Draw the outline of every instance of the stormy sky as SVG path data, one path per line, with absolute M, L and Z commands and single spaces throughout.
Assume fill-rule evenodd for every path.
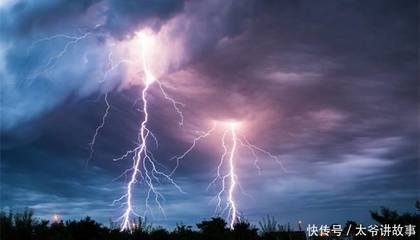
M 253 155 L 245 148 L 241 148 L 236 159 L 238 175 L 244 193 L 236 192 L 237 205 L 241 215 L 255 222 L 267 214 L 274 215 L 282 223 L 302 221 L 306 223 L 328 224 L 352 219 L 366 223 L 370 223 L 369 211 L 385 206 L 411 212 L 419 195 L 418 109 L 418 2 L 414 0 L 400 1 L 258 1 L 212 0 L 204 1 L 144 0 L 134 1 L 98 0 L 87 1 L 7 0 L 0 3 L 1 155 L 1 209 L 18 210 L 27 207 L 34 209 L 37 216 L 48 218 L 56 212 L 66 219 L 76 219 L 89 215 L 104 223 L 121 215 L 123 210 L 110 204 L 124 193 L 126 179 L 117 177 L 132 164 L 130 160 L 112 161 L 136 145 L 139 124 L 144 116 L 138 99 L 144 84 L 142 70 L 136 63 L 140 57 L 135 39 L 138 32 L 147 31 L 157 37 L 151 67 L 171 97 L 185 104 L 182 108 L 186 123 L 180 127 L 178 115 L 156 86 L 149 93 L 150 128 L 159 140 L 159 147 L 152 150 L 162 171 L 170 172 L 175 163 L 170 158 L 186 150 L 200 131 L 207 131 L 214 121 L 233 119 L 242 123 L 240 131 L 252 143 L 270 152 L 281 160 L 285 170 L 264 154 L 258 155 L 261 172 L 255 168 Z M 205 189 L 212 179 L 223 150 L 220 144 L 221 133 L 220 129 L 204 140 L 181 163 L 173 177 L 187 194 L 180 193 L 167 181 L 158 186 L 165 197 L 166 218 L 158 211 L 153 212 L 152 222 L 173 227 L 178 222 L 190 224 L 214 215 L 216 188 Z M 90 153 L 90 142 L 106 108 L 104 97 L 106 93 L 110 106 L 109 115 L 97 138 L 92 159 L 85 165 Z M 137 184 L 135 189 L 136 207 L 141 213 L 144 205 L 144 186 Z

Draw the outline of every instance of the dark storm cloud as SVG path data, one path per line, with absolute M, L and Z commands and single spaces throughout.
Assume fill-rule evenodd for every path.
M 101 35 L 123 38 L 139 27 L 151 27 L 157 31 L 171 22 L 174 28 L 171 34 L 174 39 L 181 38 L 187 47 L 185 59 L 162 79 L 176 87 L 167 91 L 177 99 L 188 104 L 184 109 L 186 126 L 178 129 L 176 116 L 158 92 L 153 90 L 151 96 L 151 128 L 161 141 L 156 155 L 169 170 L 175 164 L 166 160 L 187 148 L 196 129 L 206 129 L 208 119 L 245 119 L 249 124 L 244 132 L 251 141 L 279 156 L 289 172 L 285 173 L 275 163 L 261 157 L 262 174 L 258 175 L 252 164 L 253 158 L 243 148 L 240 160 L 241 182 L 248 193 L 259 201 L 242 196 L 237 198 L 241 211 L 254 220 L 268 213 L 279 216 L 284 223 L 305 218 L 306 223 L 342 222 L 350 218 L 369 222 L 368 210 L 385 205 L 405 210 L 410 209 L 417 195 L 418 144 L 417 11 L 417 1 L 329 1 L 321 4 L 310 1 L 232 1 L 227 4 L 223 1 L 156 1 L 152 4 L 110 1 L 102 2 L 51 4 L 21 4 L 21 10 L 10 8 L 6 23 L 15 34 L 6 37 L 18 41 L 5 49 L 5 72 L 0 71 L 1 76 L 13 76 L 6 83 L 18 82 L 36 68 L 36 64 L 50 48 L 37 49 L 27 60 L 23 46 L 38 38 L 33 36 L 21 37 L 28 31 L 45 37 L 58 29 L 50 26 L 80 26 L 81 20 L 73 19 L 83 15 L 82 21 L 103 18 L 84 25 L 91 27 L 102 23 Z M 88 209 L 95 209 L 100 218 L 105 219 L 117 211 L 106 205 L 119 195 L 124 179 L 112 182 L 128 165 L 129 161 L 117 162 L 111 161 L 134 145 L 139 121 L 143 115 L 132 106 L 139 89 L 112 91 L 110 116 L 98 139 L 90 170 L 84 171 L 83 164 L 88 156 L 88 143 L 105 107 L 101 98 L 97 99 L 101 87 L 94 84 L 86 86 L 103 54 L 101 38 L 96 36 L 81 43 L 78 51 L 64 58 L 65 66 L 49 79 L 39 79 L 29 86 L 22 85 L 7 104 L 13 110 L 1 121 L 9 120 L 11 128 L 2 133 L 2 173 L 2 206 L 14 207 L 33 206 L 46 215 L 61 201 L 73 202 L 71 207 L 79 210 L 77 214 L 69 212 L 67 216 L 78 216 Z M 168 217 L 167 223 L 171 225 L 180 221 L 195 221 L 212 214 L 214 203 L 211 198 L 214 192 L 205 190 L 216 166 L 220 151 L 216 137 L 204 142 L 182 163 L 174 177 L 189 194 L 179 194 L 166 184 Z M 75 64 L 86 51 L 91 57 L 86 69 Z M 63 5 L 71 9 L 58 19 Z M 90 10 L 96 7 L 99 15 L 92 14 Z M 105 90 L 117 89 L 115 84 Z M 18 201 L 32 197 L 33 201 Z M 54 78 L 64 78 L 60 83 Z M 19 109 L 11 103 L 19 103 Z M 52 44 L 51 49 L 60 48 Z
M 145 26 L 147 21 L 152 20 L 156 21 L 154 26 L 158 27 L 160 23 L 168 19 L 176 13 L 182 10 L 185 1 L 172 0 L 144 1 L 117 1 L 111 0 L 107 1 L 99 0 L 77 1 L 67 1 L 63 0 L 53 1 L 37 1 L 24 0 L 20 1 L 12 1 L 8 8 L 2 9 L 2 27 L 11 37 L 17 34 L 22 35 L 26 35 L 37 32 L 67 28 L 93 28 L 96 23 L 102 24 L 98 21 L 104 19 L 104 28 L 117 38 L 124 38 L 127 34 L 129 35 L 140 26 Z M 89 11 L 92 8 L 96 10 L 92 15 Z
M 224 38 L 232 38 L 243 32 L 246 21 L 250 19 L 253 16 L 255 3 L 249 0 L 243 1 L 218 1 L 200 2 L 201 1 L 191 2 L 185 9 L 185 16 L 180 18 L 174 31 L 173 35 L 181 34 L 185 35 L 185 42 L 187 54 L 191 58 L 190 61 L 203 56 Z
M 154 1 L 144 0 L 140 1 L 132 0 L 125 1 L 111 0 L 108 5 L 107 16 L 105 27 L 115 38 L 122 38 L 133 35 L 133 32 L 138 31 L 139 27 L 144 26 L 155 28 L 159 28 L 163 21 L 167 20 L 183 9 L 184 4 L 184 0 L 160 0 Z
M 15 35 L 27 35 L 37 31 L 43 31 L 48 30 L 49 27 L 60 24 L 69 24 L 69 22 L 82 16 L 86 13 L 87 9 L 99 1 L 100 0 L 77 1 L 67 1 L 63 0 L 53 1 L 29 1 L 22 0 L 24 1 L 12 1 L 10 7 L 1 9 L 1 25 L 3 30 L 2 38 L 6 38 L 13 39 L 13 37 L 23 37 Z

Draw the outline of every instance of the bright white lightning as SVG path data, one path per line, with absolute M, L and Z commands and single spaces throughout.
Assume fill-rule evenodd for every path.
M 124 213 L 119 219 L 122 220 L 121 231 L 130 230 L 132 225 L 130 222 L 132 215 L 139 215 L 134 212 L 133 203 L 133 188 L 140 177 L 148 187 L 146 201 L 146 211 L 152 211 L 149 205 L 150 198 L 153 197 L 161 212 L 165 215 L 161 202 L 164 198 L 154 185 L 161 182 L 159 177 L 163 178 L 170 182 L 173 186 L 183 193 L 182 189 L 174 182 L 171 176 L 157 169 L 155 165 L 160 165 L 153 156 L 152 152 L 148 148 L 148 139 L 152 138 L 157 146 L 158 142 L 155 136 L 147 127 L 149 119 L 147 95 L 153 83 L 157 83 L 162 94 L 167 101 L 171 102 L 174 109 L 180 118 L 179 125 L 183 126 L 184 117 L 181 110 L 185 105 L 169 96 L 165 90 L 162 83 L 152 74 L 147 57 L 153 48 L 154 40 L 151 36 L 146 34 L 140 36 L 141 52 L 141 60 L 145 77 L 145 85 L 141 93 L 141 101 L 143 104 L 142 112 L 144 113 L 144 118 L 140 125 L 138 137 L 138 142 L 135 148 L 128 151 L 121 157 L 113 160 L 121 160 L 133 155 L 133 163 L 132 167 L 124 171 L 123 175 L 131 173 L 130 180 L 127 184 L 127 192 L 114 202 L 126 207 Z M 38 45 L 43 42 L 59 39 L 63 39 L 66 41 L 62 49 L 56 54 L 48 58 L 43 66 L 35 71 L 27 78 L 33 80 L 40 75 L 52 71 L 59 61 L 69 50 L 73 46 L 93 34 L 93 31 L 77 36 L 63 34 L 59 34 L 37 40 L 29 47 L 29 52 Z M 104 127 L 109 114 L 110 106 L 108 99 L 108 92 L 105 97 L 106 108 L 100 123 L 96 128 L 90 144 L 90 153 L 88 161 L 93 158 L 94 152 L 94 146 L 100 132 Z M 111 52 L 108 56 L 109 68 L 105 71 L 100 83 L 105 82 L 111 73 L 123 64 L 136 64 L 140 62 L 136 60 L 122 59 L 114 63 Z
M 235 169 L 235 154 L 237 150 L 237 145 L 238 140 L 237 135 L 237 129 L 238 123 L 234 122 L 227 123 L 228 129 L 224 130 L 223 135 L 221 140 L 223 149 L 224 150 L 219 162 L 217 169 L 217 176 L 209 184 L 208 188 L 219 180 L 221 181 L 221 188 L 217 195 L 218 202 L 216 208 L 216 212 L 224 212 L 228 209 L 229 226 L 232 230 L 234 227 L 234 225 L 238 217 L 236 203 L 234 197 L 235 188 L 237 184 L 237 177 Z M 228 189 L 226 205 L 224 209 L 221 208 L 222 202 L 222 197 L 226 189 L 227 179 L 229 179 L 229 189 Z M 221 169 L 224 164 L 226 156 L 228 155 L 228 171 L 225 175 L 221 176 L 222 169 Z M 231 135 L 231 145 L 230 150 L 226 143 L 226 139 L 227 135 Z
M 140 142 L 139 146 L 134 149 L 135 154 L 133 158 L 133 162 L 132 173 L 130 180 L 127 185 L 127 193 L 124 195 L 126 199 L 126 209 L 123 215 L 123 222 L 121 226 L 121 230 L 125 230 L 129 229 L 131 225 L 130 220 L 131 214 L 133 214 L 132 197 L 132 189 L 137 180 L 137 174 L 142 172 L 139 169 L 141 161 L 144 163 L 147 156 L 147 145 L 146 141 L 149 133 L 149 131 L 146 127 L 147 122 L 149 117 L 148 115 L 147 106 L 148 105 L 146 95 L 152 81 L 148 80 L 148 76 L 146 74 L 146 83 L 145 87 L 142 92 L 144 119 L 141 124 L 140 131 Z M 147 183 L 151 189 L 154 189 L 153 183 L 149 184 L 151 180 L 149 175 L 146 170 L 147 178 Z M 159 200 L 158 203 L 159 207 L 161 207 Z
M 236 124 L 235 123 L 231 123 L 230 130 L 232 137 L 232 145 L 229 156 L 229 170 L 230 184 L 228 196 L 229 206 L 230 223 L 229 224 L 230 228 L 233 229 L 234 227 L 235 222 L 237 218 L 237 210 L 235 201 L 233 196 L 236 184 L 236 180 L 235 167 L 234 161 L 237 144 Z
M 133 202 L 133 187 L 137 182 L 139 177 L 143 180 L 146 186 L 148 187 L 145 202 L 146 211 L 153 213 L 149 204 L 150 199 L 153 195 L 154 200 L 161 212 L 165 215 L 161 200 L 165 200 L 163 196 L 158 190 L 155 185 L 156 183 L 160 183 L 159 176 L 167 180 L 181 192 L 183 193 L 182 189 L 174 182 L 171 176 L 162 172 L 157 169 L 155 160 L 148 148 L 148 140 L 150 137 L 157 141 L 152 132 L 146 127 L 149 120 L 148 101 L 147 95 L 153 83 L 158 82 L 156 78 L 152 73 L 147 59 L 148 51 L 150 51 L 153 43 L 151 38 L 145 35 L 140 37 L 142 50 L 141 53 L 145 78 L 145 86 L 142 91 L 141 96 L 141 100 L 143 104 L 142 112 L 144 113 L 144 118 L 140 125 L 140 127 L 137 146 L 133 149 L 128 151 L 121 159 L 133 154 L 133 166 L 124 173 L 132 172 L 127 185 L 126 193 L 113 202 L 115 203 L 124 201 L 121 205 L 125 207 L 125 210 L 123 214 L 119 219 L 122 220 L 121 227 L 121 231 L 131 230 L 132 223 L 131 221 L 132 215 L 139 215 L 134 211 Z M 163 89 L 159 81 L 159 86 L 164 95 L 167 100 L 171 100 L 175 107 L 179 103 L 169 97 Z M 174 109 L 182 116 L 182 112 L 177 108 Z
M 235 160 L 237 157 L 238 147 L 242 146 L 246 148 L 251 152 L 255 159 L 254 164 L 260 174 L 260 168 L 258 164 L 258 157 L 257 152 L 266 155 L 277 162 L 285 172 L 287 172 L 278 158 L 271 153 L 257 146 L 252 144 L 243 136 L 238 133 L 238 129 L 240 126 L 240 122 L 230 122 L 232 121 L 222 123 L 224 127 L 223 134 L 221 138 L 221 143 L 223 150 L 216 171 L 216 177 L 208 184 L 207 191 L 214 185 L 220 182 L 220 188 L 215 197 L 217 199 L 217 203 L 215 211 L 215 214 L 222 214 L 228 212 L 227 217 L 229 226 L 232 230 L 236 222 L 239 219 L 237 205 L 235 201 L 235 195 L 236 185 L 243 192 L 242 188 L 238 180 L 238 176 L 235 165 Z M 177 161 L 176 169 L 179 165 L 179 161 L 185 158 L 187 154 L 191 152 L 196 145 L 196 142 L 201 139 L 207 137 L 215 130 L 215 125 L 213 128 L 194 139 L 192 145 L 182 154 L 174 157 Z M 228 167 L 226 171 L 222 170 L 224 166 Z

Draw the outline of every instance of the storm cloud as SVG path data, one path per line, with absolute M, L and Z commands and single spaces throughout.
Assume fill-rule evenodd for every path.
M 242 214 L 254 221 L 270 212 L 284 223 L 304 219 L 305 223 L 324 224 L 352 219 L 369 223 L 369 211 L 383 205 L 410 211 L 418 195 L 418 38 L 418 1 L 326 1 L 321 4 L 310 1 L 10 1 L 0 8 L 0 50 L 2 161 L 2 207 L 16 209 L 28 206 L 34 208 L 39 215 L 48 217 L 54 210 L 68 218 L 81 217 L 87 213 L 104 222 L 119 215 L 119 210 L 109 204 L 122 193 L 124 179 L 113 180 L 131 163 L 111 161 L 135 144 L 139 122 L 143 116 L 136 103 L 142 84 L 128 84 L 123 67 L 117 69 L 109 79 L 102 83 L 112 47 L 130 40 L 142 29 L 152 29 L 168 51 L 164 58 L 165 67 L 160 76 L 169 94 L 184 103 L 185 127 L 178 127 L 177 115 L 156 88 L 151 91 L 151 128 L 161 142 L 155 156 L 169 169 L 175 165 L 169 159 L 187 148 L 198 130 L 207 130 L 212 120 L 234 119 L 246 123 L 243 133 L 252 142 L 278 156 L 287 170 L 283 171 L 275 162 L 260 155 L 261 174 L 254 167 L 252 154 L 242 148 L 238 164 L 241 183 L 250 197 L 238 194 L 238 205 Z M 214 189 L 206 190 L 222 150 L 219 144 L 220 136 L 216 135 L 202 142 L 181 164 L 174 176 L 188 194 L 180 194 L 165 183 L 167 219 L 158 217 L 153 221 L 171 226 L 180 221 L 190 223 L 214 214 Z M 90 170 L 82 166 L 89 155 L 89 142 L 105 108 L 102 96 L 108 92 L 111 106 L 109 118 L 99 136 Z M 56 56 L 71 39 L 62 36 L 46 41 L 38 41 L 58 34 L 81 37 L 88 32 L 88 36 L 70 45 L 67 52 L 50 63 L 49 58 Z M 142 205 L 142 190 L 139 186 L 138 206 Z M 192 212 L 179 209 L 201 209 Z

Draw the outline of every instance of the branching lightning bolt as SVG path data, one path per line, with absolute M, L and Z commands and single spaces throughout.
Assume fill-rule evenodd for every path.
M 223 149 L 224 150 L 219 162 L 217 169 L 217 176 L 210 183 L 208 187 L 209 188 L 218 181 L 221 181 L 221 189 L 217 194 L 217 198 L 218 202 L 216 208 L 216 212 L 224 212 L 228 210 L 229 227 L 233 230 L 235 222 L 238 218 L 236 203 L 234 198 L 234 194 L 237 183 L 237 177 L 235 167 L 235 154 L 237 150 L 238 140 L 237 133 L 236 129 L 237 125 L 236 123 L 229 123 L 228 129 L 223 132 L 223 135 L 221 140 Z M 222 201 L 223 195 L 226 190 L 226 185 L 229 178 L 229 187 L 227 191 L 227 199 L 225 208 L 222 209 Z M 222 169 L 221 169 L 225 162 L 225 158 L 228 158 L 228 171 L 225 175 L 221 175 Z M 226 141 L 227 134 L 231 136 L 231 146 L 229 151 Z
M 81 35 L 58 34 L 51 36 L 39 39 L 31 44 L 28 52 L 30 51 L 38 45 L 42 43 L 59 39 L 63 39 L 67 40 L 65 44 L 61 50 L 56 54 L 48 58 L 44 66 L 34 72 L 28 79 L 34 79 L 41 74 L 46 73 L 52 70 L 58 63 L 59 59 L 64 56 L 71 46 L 78 44 L 82 40 L 93 34 L 92 30 Z M 100 124 L 96 128 L 94 134 L 89 144 L 90 152 L 89 157 L 86 161 L 86 167 L 91 159 L 92 160 L 94 153 L 94 146 L 96 142 L 97 137 L 104 126 L 109 113 L 110 107 L 108 100 L 108 93 L 105 93 L 104 99 L 106 104 L 106 108 L 101 120 Z M 111 64 L 111 68 L 105 72 L 103 80 L 105 80 L 107 75 L 111 71 L 115 69 L 115 67 L 112 62 L 111 55 L 109 55 L 109 61 Z
M 38 40 L 34 42 L 31 46 L 29 50 L 33 49 L 35 46 L 42 42 L 49 41 L 61 38 L 68 40 L 65 44 L 63 48 L 56 54 L 48 58 L 48 59 L 44 65 L 39 69 L 34 72 L 34 73 L 28 78 L 32 80 L 42 74 L 47 73 L 53 69 L 57 64 L 59 59 L 62 58 L 71 46 L 75 45 L 82 40 L 86 38 L 93 33 L 91 32 L 87 32 L 79 36 L 75 36 L 64 34 L 59 34 L 44 38 Z
M 257 168 L 259 173 L 260 173 L 261 169 L 258 164 L 259 160 L 258 159 L 257 152 L 259 152 L 267 156 L 271 159 L 275 161 L 281 168 L 285 173 L 289 173 L 289 171 L 285 168 L 283 164 L 278 157 L 274 155 L 268 151 L 261 148 L 257 146 L 252 144 L 243 136 L 239 136 L 238 139 L 242 146 L 243 146 L 249 149 L 253 155 L 255 159 L 254 162 L 255 167 Z
M 104 99 L 105 97 L 106 108 L 101 120 L 100 124 L 96 127 L 95 132 L 93 136 L 89 145 L 90 145 L 90 154 L 88 159 L 87 160 L 87 165 L 89 161 L 93 159 L 94 153 L 94 144 L 95 146 L 97 136 L 105 125 L 106 120 L 108 116 L 110 108 L 110 105 L 107 98 L 108 98 L 108 93 L 106 93 Z M 103 75 L 102 80 L 99 81 L 99 83 L 104 83 L 107 79 L 110 73 L 116 69 L 121 65 L 124 63 L 128 63 L 130 64 L 135 63 L 132 61 L 123 59 L 119 61 L 115 64 L 112 57 L 112 53 L 111 51 L 108 55 L 108 64 L 109 68 L 105 71 Z
M 193 140 L 192 144 L 188 147 L 186 151 L 179 155 L 177 155 L 171 158 L 170 160 L 176 160 L 176 165 L 173 169 L 170 174 L 170 176 L 173 175 L 179 166 L 180 162 L 180 160 L 184 159 L 195 147 L 198 141 L 209 136 L 215 129 L 216 125 L 212 125 L 214 126 L 211 128 L 206 132 L 202 132 L 195 138 Z
M 108 55 L 108 69 L 104 72 L 102 80 L 99 82 L 101 83 L 105 82 L 108 78 L 111 73 L 122 65 L 125 64 L 130 64 L 134 65 L 140 62 L 136 60 L 123 59 L 125 58 L 120 59 L 116 62 L 114 62 L 113 58 L 113 54 L 111 51 Z
M 165 216 L 165 213 L 161 201 L 165 199 L 154 185 L 160 183 L 160 177 L 170 182 L 180 192 L 184 193 L 182 189 L 175 183 L 169 174 L 166 174 L 156 168 L 156 162 L 153 156 L 149 150 L 148 141 L 151 136 L 157 145 L 157 140 L 147 126 L 149 119 L 149 105 L 147 95 L 153 83 L 157 82 L 166 99 L 171 101 L 176 108 L 175 109 L 179 113 L 183 120 L 182 112 L 177 107 L 179 103 L 171 98 L 164 92 L 160 82 L 154 77 L 150 70 L 145 54 L 146 43 L 142 41 L 142 59 L 145 76 L 145 86 L 141 93 L 141 100 L 143 104 L 142 112 L 144 113 L 144 119 L 140 124 L 140 128 L 138 136 L 138 144 L 134 149 L 130 150 L 120 158 L 115 160 L 119 160 L 129 156 L 129 155 L 133 155 L 133 162 L 132 167 L 124 172 L 128 174 L 131 171 L 131 175 L 127 184 L 126 193 L 113 203 L 124 202 L 119 205 L 124 206 L 125 210 L 123 215 L 118 219 L 122 221 L 121 226 L 121 231 L 131 230 L 131 221 L 132 215 L 138 216 L 134 209 L 133 202 L 133 187 L 137 182 L 139 177 L 141 178 L 147 187 L 147 195 L 145 201 L 145 212 L 149 210 L 152 214 L 152 210 L 149 204 L 150 198 L 153 197 L 157 206 Z
M 229 205 L 229 214 L 231 217 L 230 224 L 230 228 L 232 229 L 234 228 L 234 224 L 237 217 L 237 213 L 236 204 L 234 200 L 234 196 L 233 196 L 235 188 L 236 182 L 235 166 L 234 161 L 235 154 L 237 143 L 237 139 L 235 126 L 231 126 L 232 141 L 232 145 L 231 150 L 229 157 L 229 170 L 230 184 L 228 197 Z
M 238 179 L 238 175 L 236 170 L 235 163 L 239 146 L 245 147 L 251 152 L 255 159 L 254 164 L 260 174 L 261 169 L 259 165 L 258 153 L 265 155 L 277 162 L 285 172 L 287 172 L 279 159 L 271 153 L 257 146 L 252 144 L 243 136 L 238 133 L 237 129 L 241 123 L 235 122 L 223 122 L 225 127 L 221 139 L 221 144 L 223 151 L 216 170 L 216 177 L 208 184 L 207 191 L 214 185 L 220 184 L 220 188 L 215 197 L 217 200 L 215 214 L 223 214 L 227 211 L 227 215 L 229 227 L 233 229 L 237 220 L 239 219 L 237 205 L 235 201 L 235 192 L 237 187 L 244 193 Z M 179 161 L 185 158 L 187 154 L 191 152 L 196 145 L 197 141 L 210 135 L 214 131 L 215 127 L 214 125 L 213 128 L 194 139 L 193 143 L 191 145 L 183 154 L 172 157 L 178 161 L 175 170 L 179 165 Z M 223 170 L 226 165 L 227 170 Z
M 91 160 L 93 159 L 94 151 L 94 146 L 96 142 L 96 139 L 100 131 L 104 127 L 106 119 L 108 116 L 110 105 L 107 99 L 108 95 L 106 92 L 105 97 L 106 108 L 101 120 L 100 124 L 96 127 L 95 132 L 89 145 L 90 145 L 90 154 L 87 163 Z M 116 63 L 115 64 L 112 56 L 112 52 L 111 51 L 108 55 L 108 68 L 104 73 L 102 78 L 103 79 L 98 82 L 100 83 L 104 83 L 107 79 L 109 75 L 113 71 L 119 67 L 123 64 L 127 63 L 128 64 L 134 64 L 138 62 L 129 60 L 125 59 L 121 59 Z M 124 158 L 127 157 L 126 155 Z
M 184 122 L 184 117 L 182 111 L 180 110 L 180 106 L 183 107 L 185 107 L 185 104 L 181 103 L 182 102 L 177 101 L 169 96 L 164 89 L 162 83 L 158 80 L 155 81 L 158 83 L 158 84 L 162 94 L 163 94 L 164 98 L 172 103 L 173 107 L 179 116 L 180 118 L 179 125 L 182 126 Z
M 134 211 L 133 200 L 133 188 L 140 178 L 147 187 L 147 195 L 145 201 L 145 214 L 148 210 L 152 215 L 152 209 L 149 204 L 150 199 L 153 198 L 157 206 L 164 216 L 165 214 L 162 204 L 164 198 L 155 185 L 161 183 L 161 179 L 164 179 L 173 185 L 179 192 L 184 193 L 180 187 L 171 177 L 172 174 L 167 174 L 159 170 L 156 166 L 161 164 L 157 162 L 149 148 L 148 143 L 151 137 L 154 141 L 157 148 L 158 142 L 156 136 L 148 129 L 147 125 L 149 121 L 148 102 L 148 94 L 153 83 L 157 83 L 160 90 L 165 100 L 169 101 L 180 118 L 179 125 L 182 126 L 184 122 L 184 117 L 181 109 L 185 105 L 169 96 L 165 90 L 163 85 L 152 73 L 148 64 L 145 53 L 147 47 L 145 38 L 140 37 L 142 48 L 141 57 L 145 78 L 145 85 L 141 93 L 142 110 L 144 117 L 139 126 L 138 141 L 135 147 L 120 157 L 113 160 L 116 161 L 132 156 L 132 167 L 123 172 L 120 176 L 129 175 L 129 180 L 126 186 L 126 193 L 112 203 L 117 204 L 125 208 L 124 214 L 118 219 L 122 221 L 121 226 L 121 231 L 131 230 L 131 219 L 133 215 L 140 216 Z M 50 72 L 55 68 L 59 61 L 69 50 L 73 46 L 90 36 L 94 32 L 87 32 L 78 36 L 63 34 L 59 34 L 37 40 L 30 46 L 29 51 L 41 43 L 58 39 L 65 39 L 66 41 L 64 46 L 59 52 L 48 58 L 43 66 L 31 73 L 31 75 L 27 78 L 32 80 L 43 74 Z M 93 158 L 94 152 L 94 146 L 100 132 L 104 127 L 109 114 L 110 106 L 108 99 L 108 92 L 105 97 L 106 108 L 100 123 L 96 128 L 93 136 L 90 142 L 90 153 L 88 161 Z M 107 80 L 112 71 L 113 71 L 123 64 L 135 64 L 141 62 L 124 59 L 114 62 L 112 58 L 112 53 L 108 53 L 108 59 L 109 65 L 102 77 L 101 83 Z

